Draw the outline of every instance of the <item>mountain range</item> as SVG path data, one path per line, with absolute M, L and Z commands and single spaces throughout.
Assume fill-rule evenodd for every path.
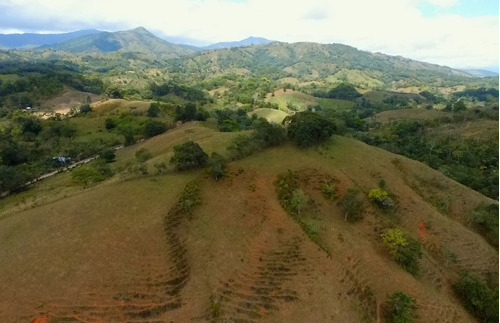
M 87 30 L 81 30 L 67 33 L 53 34 L 40 34 L 34 33 L 12 34 L 0 34 L 0 48 L 9 49 L 26 49 L 33 48 L 45 45 L 53 45 L 76 38 L 80 37 L 95 34 L 103 32 L 98 30 L 92 29 Z
M 97 50 L 103 52 L 108 52 L 120 49 L 127 51 L 133 51 L 139 49 L 133 45 L 128 46 L 125 38 L 132 33 L 141 34 L 146 37 L 144 45 L 152 45 L 151 40 L 155 38 L 154 43 L 164 42 L 175 45 L 195 51 L 237 47 L 243 46 L 267 44 L 273 41 L 260 37 L 249 37 L 240 41 L 220 42 L 204 46 L 196 46 L 184 44 L 180 42 L 183 38 L 167 36 L 157 37 L 142 27 L 139 27 L 128 31 L 109 32 L 92 29 L 56 34 L 41 34 L 33 33 L 11 34 L 0 34 L 0 49 L 31 49 L 39 47 L 67 50 L 71 52 L 79 52 Z
M 176 58 L 193 54 L 201 51 L 233 48 L 257 45 L 268 45 L 275 41 L 260 37 L 249 37 L 239 41 L 220 42 L 204 46 L 196 46 L 177 43 L 182 39 L 163 35 L 161 39 L 141 26 L 132 30 L 113 32 L 109 32 L 91 29 L 58 34 L 37 34 L 33 33 L 17 34 L 0 34 L 0 49 L 48 49 L 61 50 L 73 53 L 94 52 L 104 53 L 117 51 L 128 52 L 140 52 L 156 54 L 164 58 Z M 477 69 L 461 69 L 460 72 L 471 76 L 480 77 L 498 76 L 498 68 Z M 327 44 L 316 44 L 322 46 Z

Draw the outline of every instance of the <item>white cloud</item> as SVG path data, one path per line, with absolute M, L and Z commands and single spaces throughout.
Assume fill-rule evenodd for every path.
M 458 3 L 458 0 L 429 0 L 425 1 L 428 2 L 434 5 L 441 7 L 449 7 L 454 5 Z
M 310 0 L 306 1 L 272 0 L 249 0 L 236 2 L 228 0 L 171 0 L 167 1 L 143 0 L 137 2 L 118 0 L 46 0 L 42 2 L 37 0 L 7 0 L 0 8 L 0 30 L 42 30 L 65 31 L 86 28 L 98 28 L 110 30 L 120 30 L 143 26 L 152 30 L 159 30 L 168 35 L 182 36 L 211 42 L 237 40 L 250 36 L 259 36 L 288 42 L 305 41 L 328 43 L 334 42 L 347 44 L 364 50 L 375 51 L 451 66 L 477 66 L 498 65 L 498 15 L 479 17 L 463 17 L 451 15 L 443 15 L 435 17 L 424 17 L 418 9 L 419 0 L 382 0 L 376 1 L 354 0 Z M 443 7 L 454 5 L 458 0 L 426 0 L 431 3 Z

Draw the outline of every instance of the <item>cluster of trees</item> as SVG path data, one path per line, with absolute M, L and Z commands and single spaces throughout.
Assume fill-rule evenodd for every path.
M 168 82 L 158 85 L 154 83 L 150 85 L 150 89 L 153 97 L 160 97 L 171 94 L 175 95 L 179 97 L 188 101 L 197 101 L 202 103 L 207 101 L 207 96 L 201 88 L 197 86 L 190 86 L 182 84 L 172 81 L 168 81 Z
M 178 105 L 175 110 L 175 120 L 184 122 L 191 121 L 204 121 L 211 116 L 207 111 L 202 108 L 198 108 L 196 104 L 192 102 L 189 102 L 183 105 Z
M 497 89 L 491 88 L 488 89 L 484 88 L 481 88 L 477 89 L 469 89 L 462 91 L 454 93 L 454 96 L 459 98 L 463 97 L 467 97 L 473 100 L 484 101 L 484 102 L 498 100 L 499 96 L 499 92 Z
M 117 142 L 101 140 L 75 140 L 77 129 L 74 123 L 67 119 L 63 120 L 56 118 L 42 120 L 31 115 L 16 111 L 10 119 L 4 120 L 4 126 L 0 131 L 0 164 L 1 168 L 0 181 L 0 191 L 14 190 L 43 174 L 61 166 L 59 163 L 54 163 L 52 157 L 57 156 L 71 157 L 73 161 L 82 159 L 96 154 L 104 148 L 113 146 Z
M 118 115 L 118 117 L 109 117 L 105 119 L 104 124 L 105 128 L 110 132 L 114 132 L 123 136 L 123 144 L 126 146 L 133 144 L 140 138 L 149 138 L 165 132 L 172 126 L 160 120 L 155 119 L 159 113 L 159 109 L 157 103 L 151 103 L 151 104 L 147 111 L 148 118 L 134 116 L 130 114 L 123 113 Z
M 286 141 L 286 136 L 285 129 L 281 126 L 276 124 L 272 124 L 261 118 L 254 121 L 253 126 L 254 131 L 249 135 L 240 135 L 234 139 L 228 148 L 231 153 L 232 159 L 239 159 L 266 148 L 272 146 L 280 145 Z
M 315 96 L 325 98 L 345 100 L 354 100 L 362 96 L 351 84 L 345 83 L 343 83 L 338 85 L 330 90 L 326 92 L 323 92 L 319 91 L 314 94 Z
M 455 292 L 461 299 L 465 308 L 482 322 L 499 322 L 499 298 L 498 283 L 495 288 L 491 288 L 475 275 L 469 272 L 462 272 L 458 280 L 452 285 Z
M 309 111 L 296 113 L 291 116 L 287 116 L 283 121 L 287 128 L 287 137 L 298 146 L 302 148 L 306 148 L 311 146 L 316 145 L 325 140 L 335 133 L 336 127 L 332 121 L 316 113 Z
M 72 70 L 65 70 L 55 66 L 51 68 L 42 65 L 40 68 L 32 67 L 28 69 L 16 69 L 18 77 L 11 80 L 5 81 L 0 80 L 0 107 L 2 107 L 4 116 L 7 111 L 11 111 L 16 108 L 23 108 L 38 105 L 41 100 L 48 98 L 61 92 L 64 86 L 68 86 L 81 91 L 99 94 L 104 93 L 105 86 L 101 79 L 94 77 L 87 77 Z M 0 68 L 0 74 L 13 72 L 12 69 Z
M 376 134 L 357 133 L 356 137 L 368 143 L 425 163 L 431 167 L 439 170 L 451 178 L 480 192 L 485 195 L 496 199 L 498 195 L 498 138 L 492 134 L 491 138 L 484 139 L 472 138 L 461 138 L 451 135 L 439 135 L 433 132 L 433 124 L 412 120 L 405 120 L 386 125 Z

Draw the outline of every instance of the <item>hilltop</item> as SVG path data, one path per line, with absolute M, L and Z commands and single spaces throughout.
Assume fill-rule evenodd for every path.
M 255 45 L 260 45 L 267 44 L 272 42 L 274 41 L 261 37 L 252 37 L 252 36 L 239 41 L 225 42 L 220 42 L 216 43 L 206 46 L 201 47 L 202 50 L 210 50 L 226 48 L 241 47 Z
M 193 53 L 194 51 L 178 45 L 172 44 L 154 35 L 141 26 L 132 30 L 115 32 L 105 32 L 79 37 L 50 46 L 44 46 L 41 48 L 48 48 L 76 53 L 91 52 L 95 51 L 105 53 L 118 51 L 125 52 L 137 52 L 157 54 L 162 57 L 167 58 L 179 57 Z

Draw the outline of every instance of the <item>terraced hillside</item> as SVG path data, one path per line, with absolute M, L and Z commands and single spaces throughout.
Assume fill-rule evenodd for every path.
M 67 172 L 48 179 L 29 191 L 4 199 L 0 211 L 0 259 L 10 259 L 0 264 L 0 321 L 9 322 L 254 322 L 379 322 L 386 320 L 387 295 L 401 290 L 417 300 L 419 322 L 475 322 L 474 318 L 463 308 L 450 287 L 464 268 L 486 278 L 498 274 L 498 251 L 468 225 L 467 216 L 479 203 L 497 203 L 422 164 L 348 138 L 335 136 L 316 149 L 302 150 L 289 145 L 268 149 L 228 164 L 227 176 L 217 181 L 203 171 L 176 172 L 171 169 L 162 175 L 130 176 L 117 175 L 102 183 L 87 189 L 74 187 Z M 225 148 L 236 134 L 216 132 L 198 123 L 187 123 L 163 134 L 117 152 L 116 169 L 133 159 L 136 150 L 148 148 L 153 156 L 147 166 L 170 159 L 173 145 L 189 140 L 197 141 L 208 154 L 214 151 L 227 155 Z M 380 234 L 395 225 L 423 244 L 423 255 L 419 262 L 420 274 L 412 276 L 393 261 L 381 242 Z M 293 217 L 281 206 L 277 191 L 277 178 L 289 172 L 293 174 L 308 200 L 299 217 Z M 363 219 L 356 223 L 344 222 L 344 214 L 339 203 L 351 187 L 357 187 L 363 204 Z M 380 210 L 367 199 L 368 192 L 382 180 L 397 205 L 391 212 Z M 327 199 L 322 193 L 322 184 L 326 181 L 334 188 L 336 199 Z M 445 214 L 436 205 L 436 200 L 448 202 L 448 210 Z M 451 252 L 456 260 L 450 263 L 445 256 Z

